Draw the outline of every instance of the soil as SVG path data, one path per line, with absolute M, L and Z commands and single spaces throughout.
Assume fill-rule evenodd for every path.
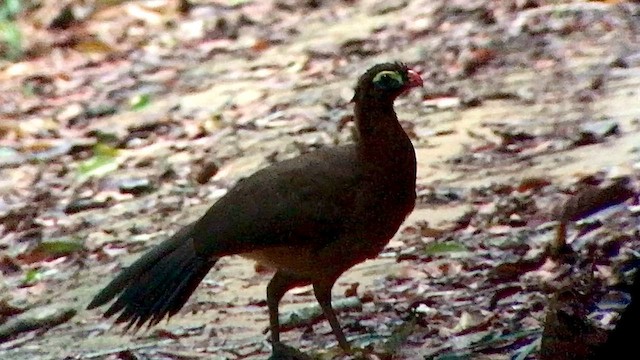
M 33 308 L 52 306 L 75 309 L 78 313 L 63 324 L 15 334 L 0 344 L 0 359 L 256 359 L 269 357 L 265 287 L 272 273 L 238 257 L 222 258 L 178 316 L 138 334 L 123 334 L 97 311 L 84 310 L 91 298 L 122 267 L 202 213 L 239 179 L 270 163 L 322 146 L 351 141 L 350 98 L 357 75 L 375 62 L 401 60 L 422 71 L 426 87 L 397 101 L 395 109 L 413 140 L 418 158 L 418 204 L 381 257 L 356 266 L 340 278 L 333 292 L 335 300 L 356 294 L 363 303 L 362 309 L 339 314 L 349 340 L 380 358 L 415 359 L 459 351 L 478 359 L 508 359 L 517 350 L 526 358 L 538 358 L 534 350 L 525 354 L 524 346 L 538 343 L 550 292 L 530 284 L 556 281 L 565 264 L 550 264 L 514 281 L 489 281 L 491 269 L 541 249 L 553 238 L 554 209 L 588 179 L 608 180 L 628 176 L 636 187 L 640 176 L 640 12 L 637 3 L 558 1 L 273 1 L 196 1 L 189 13 L 178 15 L 167 10 L 174 2 L 153 6 L 126 2 L 108 6 L 67 30 L 48 30 L 52 39 L 32 46 L 25 59 L 1 66 L 0 149 L 12 149 L 0 153 L 0 241 L 3 300 Z M 605 217 L 593 238 L 582 239 L 579 228 L 569 230 L 576 252 L 590 260 L 587 243 L 599 244 L 617 235 L 628 239 L 595 276 L 604 282 L 640 243 L 637 211 L 630 202 Z M 321 320 L 283 332 L 283 342 L 321 358 L 343 358 L 327 323 Z M 59 38 L 97 34 L 100 23 L 113 31 L 140 22 L 140 40 L 129 32 L 125 40 L 108 43 L 110 51 L 86 52 L 60 43 Z M 80 166 L 95 156 L 96 142 L 117 150 L 112 171 L 83 176 Z M 33 254 L 37 244 L 53 240 L 80 241 L 83 249 L 59 256 Z M 284 296 L 281 313 L 315 305 L 311 289 L 300 288 Z M 513 334 L 527 329 L 531 333 L 478 352 L 478 336 Z M 507 285 L 520 289 L 515 300 L 491 310 L 487 301 Z M 439 242 L 460 244 L 465 252 L 424 255 Z M 215 163 L 216 173 L 203 185 L 193 180 L 207 161 Z M 122 191 L 122 180 L 150 180 L 151 188 L 130 192 Z M 96 202 L 96 207 L 74 212 L 67 209 L 80 198 Z M 522 191 L 516 190 L 531 179 L 545 183 Z M 507 206 L 523 200 L 522 208 L 503 210 Z M 415 320 L 415 309 L 429 309 Z M 38 46 L 52 48 L 52 52 L 38 52 Z M 110 110 L 98 116 L 95 109 Z

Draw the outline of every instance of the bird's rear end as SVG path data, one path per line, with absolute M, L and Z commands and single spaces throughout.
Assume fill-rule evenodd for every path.
M 107 303 L 116 297 L 117 299 L 104 314 L 106 318 L 119 313 L 116 323 L 127 323 L 126 329 L 133 328 L 137 329 L 147 323 L 151 326 L 157 323 L 167 316 L 172 316 L 180 310 L 214 264 L 217 259 L 205 259 L 198 256 L 193 245 L 193 226 L 189 225 L 177 233 L 171 238 L 158 245 L 124 270 L 102 290 L 97 294 L 88 306 L 89 310 Z

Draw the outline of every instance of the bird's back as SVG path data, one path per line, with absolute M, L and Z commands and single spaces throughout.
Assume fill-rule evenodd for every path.
M 210 258 L 233 254 L 247 254 L 256 260 L 267 259 L 275 266 L 274 261 L 283 257 L 273 253 L 293 254 L 302 260 L 306 257 L 301 249 L 308 249 L 308 256 L 322 263 L 317 257 L 320 252 L 331 247 L 334 242 L 342 243 L 341 248 L 348 249 L 353 242 L 354 264 L 377 254 L 397 230 L 403 220 L 413 208 L 415 197 L 414 185 L 398 187 L 396 182 L 376 181 L 367 178 L 354 145 L 322 149 L 270 166 L 241 181 L 211 208 L 196 224 L 194 235 L 209 238 L 194 242 L 201 247 L 196 250 Z M 350 267 L 349 260 L 351 254 L 345 254 L 345 267 Z M 341 263 L 334 259 L 334 264 Z
M 348 226 L 350 208 L 354 208 L 361 172 L 357 162 L 354 145 L 321 149 L 265 168 L 242 180 L 222 198 L 216 202 L 202 218 L 196 223 L 195 236 L 208 237 L 209 241 L 198 241 L 203 247 L 197 251 L 214 256 L 223 256 L 282 246 L 296 246 L 300 245 L 320 247 L 334 239 Z

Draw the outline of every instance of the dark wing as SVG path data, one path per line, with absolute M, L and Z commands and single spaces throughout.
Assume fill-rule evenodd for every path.
M 248 252 L 271 247 L 304 244 L 318 248 L 336 239 L 347 225 L 344 221 L 353 217 L 346 214 L 352 210 L 360 175 L 356 159 L 355 147 L 352 145 L 315 151 L 290 160 L 278 163 L 264 169 L 241 181 L 222 198 L 216 202 L 196 224 L 194 229 L 196 249 L 200 256 L 221 256 Z

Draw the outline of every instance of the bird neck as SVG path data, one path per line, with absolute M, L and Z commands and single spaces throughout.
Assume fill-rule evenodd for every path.
M 378 101 L 358 101 L 363 99 L 356 99 L 354 112 L 356 125 L 359 137 L 357 143 L 358 155 L 364 163 L 372 164 L 376 168 L 386 172 L 390 168 L 401 168 L 409 171 L 416 166 L 415 153 L 412 143 L 399 122 L 391 101 L 384 102 Z

